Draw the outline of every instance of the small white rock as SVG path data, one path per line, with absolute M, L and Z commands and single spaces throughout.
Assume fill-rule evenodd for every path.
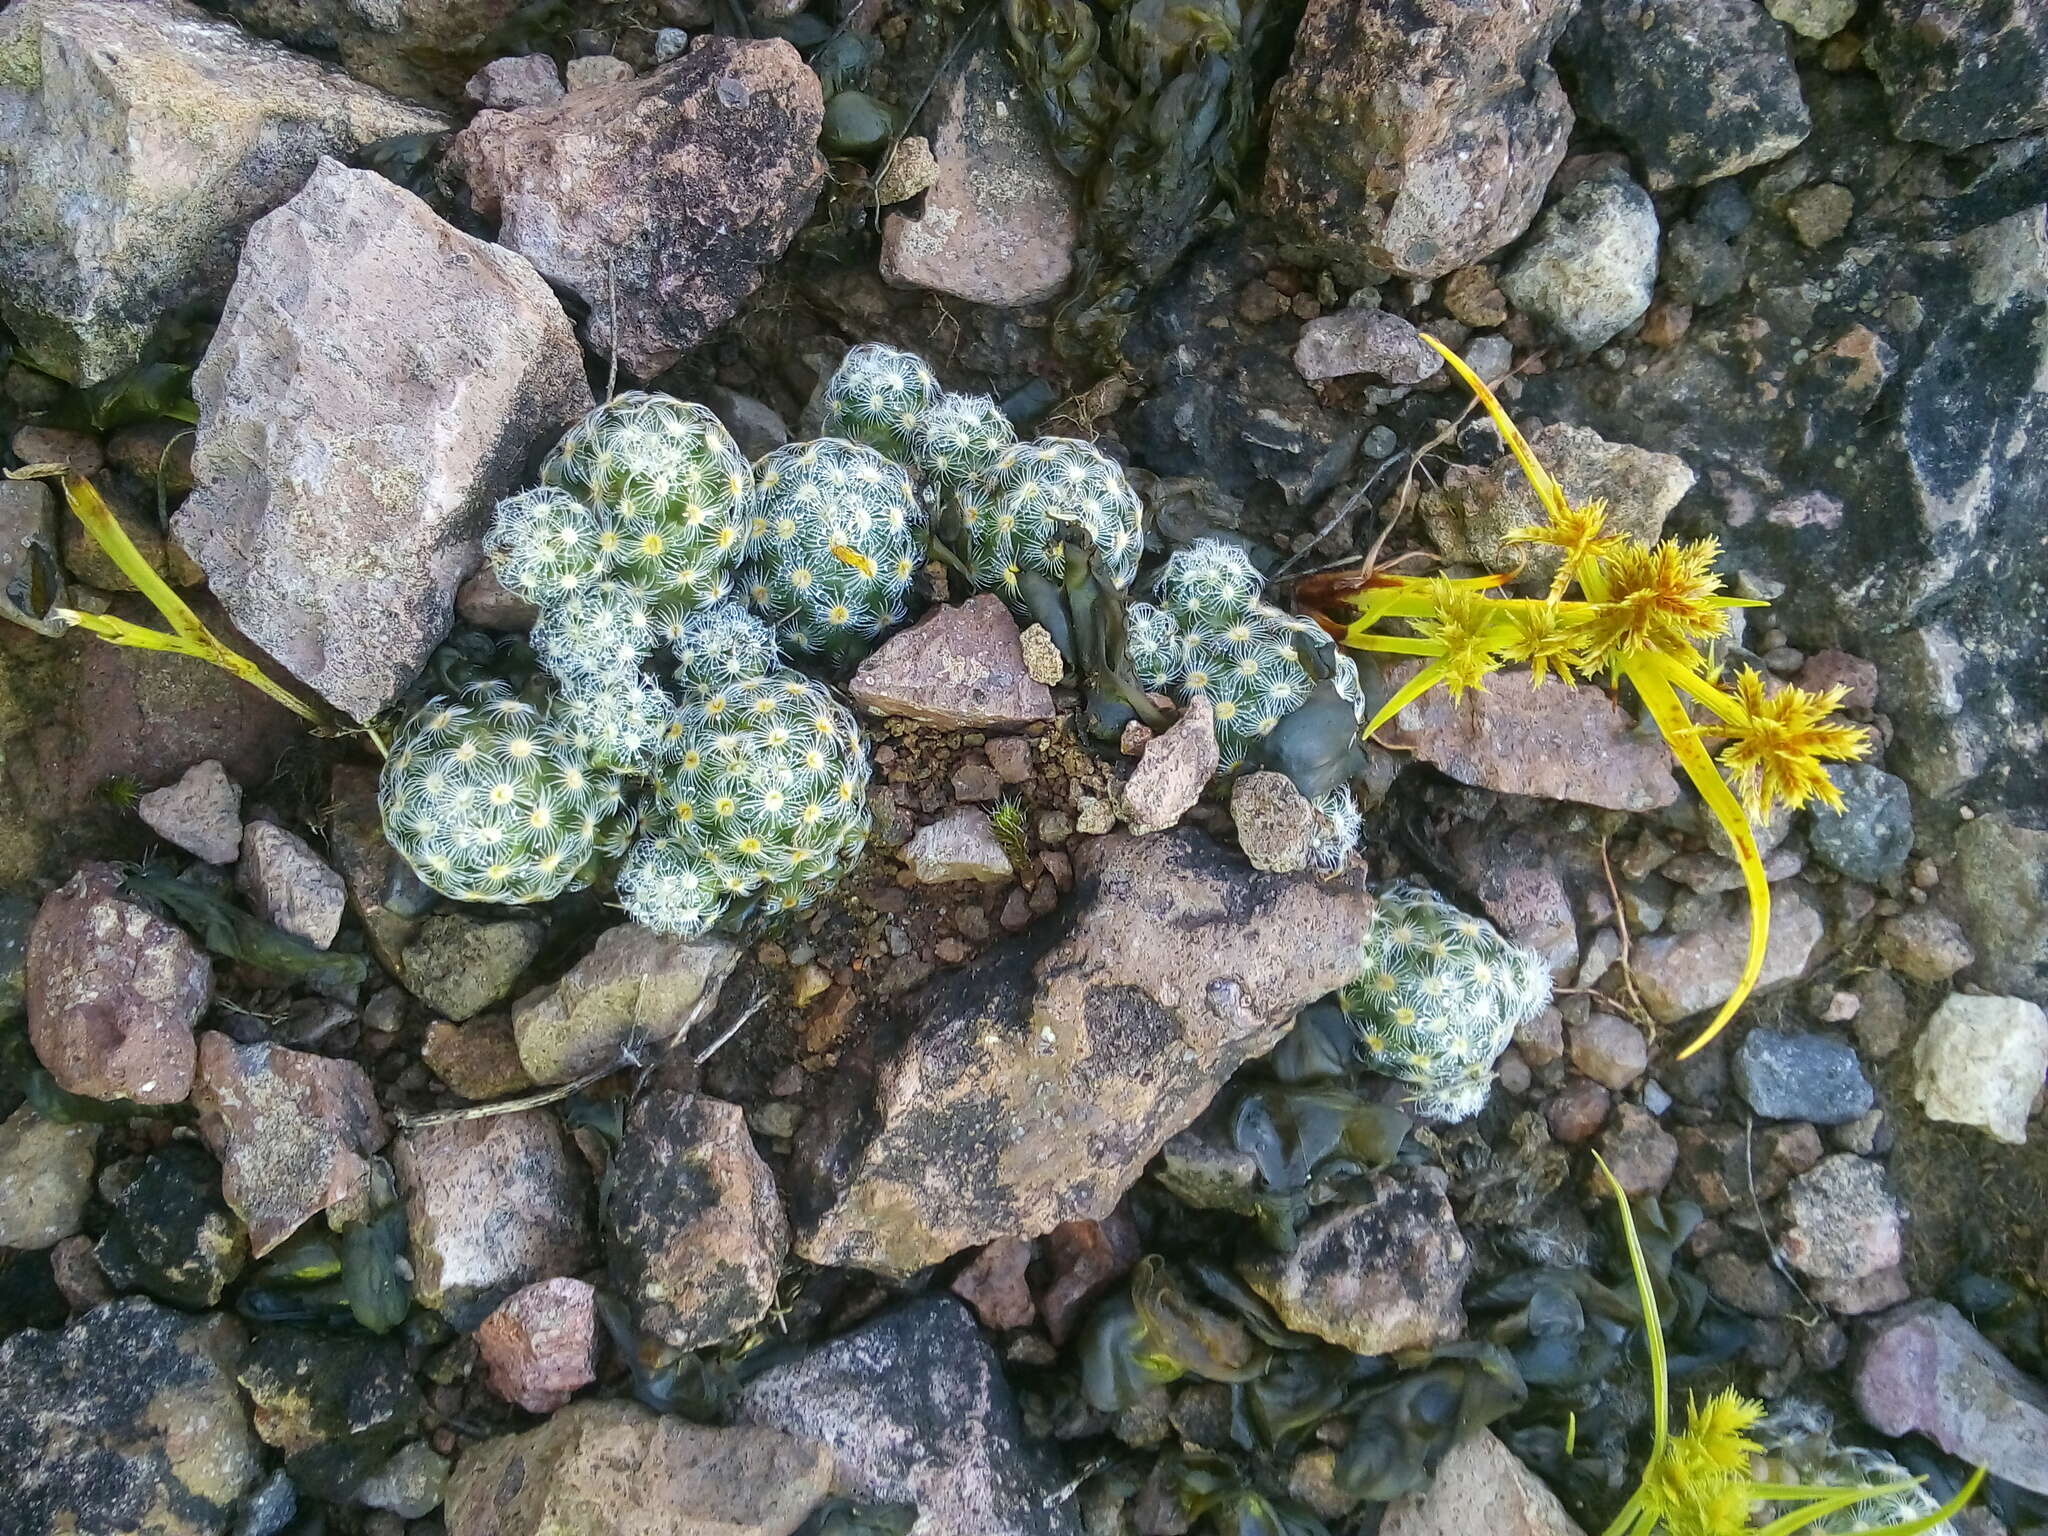
M 633 67 L 624 60 L 608 55 L 597 55 L 574 58 L 569 61 L 565 70 L 567 88 L 571 92 L 584 89 L 621 83 L 634 77 Z
M 335 939 L 346 904 L 346 888 L 342 879 L 302 838 L 271 823 L 258 821 L 244 832 L 242 860 L 236 878 L 258 915 L 276 927 L 324 949 Z
M 1953 994 L 1936 1011 L 1913 1048 L 1914 1093 L 1929 1119 L 1982 1127 L 1996 1139 L 2016 1146 L 2025 1142 L 2028 1113 L 2048 1071 L 2048 1013 L 2025 999 Z
M 986 814 L 972 807 L 961 807 L 918 830 L 902 853 L 914 878 L 924 884 L 940 884 L 969 879 L 992 884 L 1014 879 L 1014 872 Z
M 1043 625 L 1034 623 L 1022 631 L 1019 637 L 1027 673 L 1032 679 L 1049 687 L 1058 684 L 1066 673 L 1065 660 L 1050 633 Z
M 187 770 L 177 783 L 143 794 L 137 808 L 141 819 L 158 834 L 209 864 L 232 864 L 240 852 L 243 834 L 240 812 L 242 793 L 218 760 L 207 759 Z

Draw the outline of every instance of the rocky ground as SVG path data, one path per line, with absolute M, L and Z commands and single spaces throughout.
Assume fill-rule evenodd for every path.
M 1775 927 L 1758 996 L 1706 1051 L 1676 1054 L 1737 984 L 1745 931 L 1737 866 L 1626 695 L 1518 681 L 1410 707 L 1372 748 L 1363 860 L 1318 880 L 1283 792 L 1210 790 L 1194 732 L 1091 750 L 1073 690 L 992 595 L 938 604 L 843 679 L 873 747 L 875 835 L 855 875 L 801 917 L 686 942 L 624 923 L 602 887 L 530 909 L 440 902 L 385 844 L 367 736 L 317 731 L 225 673 L 53 624 L 52 607 L 154 618 L 41 478 L 0 482 L 0 1464 L 9 1533 L 480 1536 L 850 1533 L 1567 1532 L 1602 1529 L 1632 1485 L 1647 1435 L 1641 1338 L 1591 1153 L 1645 1203 L 1681 1389 L 1742 1388 L 1787 1425 L 1882 1449 L 1945 1495 L 1977 1463 L 1994 1479 L 1958 1532 L 2047 1531 L 2048 782 L 2041 773 L 2048 358 L 2048 15 L 1999 0 L 1608 0 L 1271 6 L 1271 61 L 1234 60 L 1253 108 L 1236 198 L 1154 144 L 1097 166 L 1019 78 L 997 6 L 900 0 L 293 0 L 13 0 L 0 11 L 0 462 L 85 475 L 198 616 L 355 723 L 397 704 L 452 628 L 518 632 L 533 615 L 479 567 L 479 533 L 565 425 L 626 381 L 710 404 L 750 456 L 812 431 L 811 396 L 854 341 L 906 346 L 1031 429 L 1090 436 L 1131 468 L 1156 556 L 1206 534 L 1244 543 L 1275 579 L 1407 554 L 1505 570 L 1531 495 L 1418 329 L 1489 377 L 1564 485 L 1640 536 L 1716 534 L 1747 621 L 1729 657 L 1846 698 L 1880 750 L 1834 773 L 1847 810 L 1786 815 L 1764 830 Z M 1356 1073 L 1311 1092 L 1319 1001 L 1353 977 L 1379 881 L 1424 879 L 1543 957 L 1556 1000 L 1518 1033 L 1476 1120 L 1405 1127 L 1399 1085 Z M 1133 1367 L 1132 1297 L 1180 1310 L 1179 1375 Z M 1111 359 L 1074 318 L 1106 277 L 1135 284 Z M 1133 236 L 1118 201 L 1148 176 L 1168 212 Z M 1338 1469 L 1386 1445 L 1374 1498 L 1346 1491 Z M 1523 1388 L 1493 1401 L 1480 1343 L 1508 1353 Z

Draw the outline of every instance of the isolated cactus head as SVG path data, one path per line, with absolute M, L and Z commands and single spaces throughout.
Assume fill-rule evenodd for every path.
M 1056 580 L 1065 573 L 1062 536 L 1081 536 L 1093 545 L 1099 569 L 1115 588 L 1128 589 L 1143 550 L 1142 506 L 1120 467 L 1092 445 L 1068 438 L 1049 437 L 1016 444 L 1002 452 L 979 478 L 959 489 L 957 503 L 965 547 L 963 553 L 977 588 L 998 592 L 1021 613 L 1020 581 L 1028 571 Z
M 909 463 L 918 422 L 926 408 L 941 396 L 940 386 L 928 366 L 917 356 L 876 342 L 852 347 L 824 389 L 823 435 L 863 443 L 902 463 Z
M 739 575 L 750 608 L 773 623 L 779 645 L 790 653 L 842 664 L 857 660 L 880 634 L 905 618 L 908 589 L 922 558 L 921 537 L 924 516 L 903 469 L 868 446 L 839 439 L 824 439 L 779 448 L 760 460 L 749 556 Z
M 1505 940 L 1489 922 L 1465 913 L 1421 885 L 1401 881 L 1382 889 L 1363 949 L 1360 977 L 1342 991 L 1340 1001 L 1357 1032 L 1362 1060 L 1373 1070 L 1413 1086 L 1419 1113 L 1429 1119 L 1453 1121 L 1470 1118 L 1483 1106 L 1494 1078 L 1493 1067 L 1519 1025 L 1534 1017 L 1550 1000 L 1550 978 L 1538 956 Z
M 379 803 L 388 840 L 432 889 L 455 900 L 526 903 L 549 899 L 575 886 L 602 841 L 616 829 L 622 802 L 617 777 L 586 749 L 555 707 L 536 705 L 503 682 L 478 682 L 455 696 L 432 699 L 407 722 L 395 740 L 379 781 Z
M 858 856 L 869 826 L 867 756 L 852 715 L 819 684 L 774 664 L 773 639 L 763 624 L 729 606 L 694 615 L 677 644 L 678 728 L 655 770 L 643 812 L 643 829 L 618 880 L 628 913 L 659 932 L 687 936 L 703 932 L 739 902 L 786 910 L 808 904 Z

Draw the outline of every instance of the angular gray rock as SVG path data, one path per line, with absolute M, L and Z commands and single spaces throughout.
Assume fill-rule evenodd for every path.
M 1576 73 L 1576 105 L 1611 130 L 1641 159 L 1652 191 L 1705 183 L 1780 158 L 1805 139 L 1811 125 L 1784 29 L 1754 0 L 1688 0 L 1684 6 L 1667 6 L 1655 0 L 1589 0 L 1565 35 L 1561 51 Z
M 1853 1122 L 1872 1108 L 1876 1096 L 1853 1047 L 1844 1040 L 1816 1032 L 1753 1028 L 1744 1036 L 1731 1061 L 1731 1074 L 1736 1088 L 1751 1109 L 1764 1118 L 1834 1126 Z
M 804 1258 L 901 1275 L 995 1237 L 1038 1235 L 1071 1218 L 1104 1219 L 1168 1138 L 1191 1122 L 1240 1063 L 1273 1047 L 1303 1006 L 1353 978 L 1373 901 L 1350 883 L 1257 873 L 1198 833 L 1186 828 L 1150 837 L 1107 836 L 1082 846 L 1069 917 L 1040 936 L 1014 939 L 904 999 L 840 1065 L 826 1104 L 807 1121 L 790 1189 Z
M 191 1096 L 202 1138 L 222 1162 L 222 1195 L 248 1226 L 253 1256 L 262 1257 L 319 1212 L 363 1194 L 370 1172 L 369 1160 L 389 1137 L 368 1073 L 355 1063 L 282 1048 L 263 1041 L 243 1046 L 222 1033 L 208 1032 L 199 1039 L 197 1079 Z
M 1953 870 L 1939 892 L 1943 901 L 1962 922 L 1979 955 L 1972 976 L 1991 989 L 2048 1005 L 2048 830 L 2023 825 L 2006 816 L 1983 815 L 1958 827 Z
M 1888 1436 L 1923 1434 L 1951 1455 L 1988 1467 L 1992 1475 L 2048 1495 L 2048 1390 L 2016 1368 L 1950 1303 L 1929 1299 L 1903 1305 L 1875 1322 L 1855 1369 L 1854 1394 L 1859 1411 L 1876 1430 Z
M 528 54 L 494 59 L 477 71 L 464 85 L 464 97 L 480 108 L 503 110 L 551 106 L 565 95 L 561 67 L 547 54 Z
M 97 1307 L 61 1331 L 24 1330 L 0 1345 L 0 1483 L 7 1488 L 9 1529 L 23 1536 L 84 1536 L 88 1533 L 131 1533 L 135 1536 L 222 1536 L 237 1500 L 257 1482 L 263 1459 L 232 1374 L 243 1336 L 238 1322 L 224 1315 L 194 1317 L 135 1296 Z
M 1341 1205 L 1304 1226 L 1295 1249 L 1245 1268 L 1244 1278 L 1276 1311 L 1287 1327 L 1318 1336 L 1363 1356 L 1432 1347 L 1464 1336 L 1466 1321 L 1460 1294 L 1474 1261 L 1447 1199 L 1448 1179 L 1440 1169 L 1422 1168 L 1405 1175 L 1391 1173 L 1371 1175 L 1362 1203 Z
M 1513 456 L 1503 452 L 1489 466 L 1450 465 L 1443 471 L 1440 487 L 1422 492 L 1416 507 L 1432 539 L 1447 561 L 1480 565 L 1502 574 L 1522 570 L 1527 590 L 1545 593 L 1563 558 L 1560 550 L 1508 543 L 1507 535 L 1515 529 L 1548 521 Z M 1695 474 L 1678 457 L 1607 439 L 1584 427 L 1560 422 L 1546 424 L 1528 435 L 1532 450 L 1575 505 L 1598 500 L 1607 504 L 1607 529 L 1653 544 L 1662 534 L 1667 517 L 1695 484 Z
M 408 991 L 449 1020 L 461 1022 L 509 997 L 544 943 L 545 931 L 540 923 L 524 918 L 488 919 L 444 911 L 422 920 L 401 951 L 399 969 Z
M 324 949 L 333 942 L 346 906 L 346 890 L 342 877 L 327 865 L 303 838 L 268 821 L 257 821 L 245 828 L 237 882 L 256 914 L 271 925 Z
M 27 958 L 27 1028 L 37 1056 L 64 1090 L 99 1099 L 128 1099 L 147 1104 L 180 1103 L 190 1090 L 196 1053 L 193 1028 L 212 996 L 212 962 L 182 929 L 121 896 L 119 875 L 112 865 L 89 864 L 43 902 L 30 935 Z
M 1748 918 L 1743 910 L 1727 910 L 1698 927 L 1684 932 L 1653 934 L 1635 943 L 1631 966 L 1644 1003 L 1659 1024 L 1670 1024 L 1721 1004 L 1735 992 L 1748 946 Z M 1774 890 L 1770 928 L 1762 969 L 1755 987 L 1759 992 L 1800 976 L 1823 938 L 1823 924 L 1819 911 L 1801 891 L 1784 885 Z
M 1028 670 L 1017 625 L 1000 597 L 983 592 L 963 604 L 939 606 L 913 626 L 890 637 L 858 666 L 849 684 L 849 693 L 859 707 L 876 715 L 911 719 L 948 728 L 1014 729 L 1054 718 L 1050 690 Z
M 1269 770 L 1237 776 L 1231 786 L 1230 809 L 1242 852 L 1257 870 L 1279 873 L 1295 872 L 1306 868 L 1315 821 L 1314 808 L 1286 776 Z
M 24 1103 L 0 1124 L 0 1249 L 43 1250 L 80 1231 L 85 1208 L 91 1196 L 95 1153 L 101 1127 L 92 1123 L 62 1124 L 45 1119 Z
M 1403 1496 L 1388 1506 L 1380 1525 L 1379 1536 L 1564 1536 L 1585 1536 L 1580 1526 L 1570 1517 L 1555 1494 L 1489 1431 L 1483 1428 L 1454 1444 L 1438 1466 L 1428 1489 Z
M 1415 384 L 1440 372 L 1444 366 L 1442 359 L 1422 342 L 1413 324 L 1390 312 L 1371 308 L 1348 308 L 1312 319 L 1304 326 L 1293 355 L 1295 366 L 1304 379 L 1317 380 L 1365 374 L 1396 385 Z
M 1435 277 L 1484 258 L 1526 230 L 1565 151 L 1574 115 L 1547 57 L 1573 9 L 1567 0 L 1537 0 L 1522 6 L 1448 6 L 1417 0 L 1361 7 L 1348 0 L 1312 0 L 1297 35 L 1290 73 L 1277 87 L 1263 200 L 1290 237 L 1341 267 L 1365 262 L 1408 276 Z
M 396 94 L 422 100 L 449 100 L 458 94 L 480 48 L 520 10 L 519 0 L 317 0 L 218 0 L 217 7 L 249 30 L 301 50 L 334 52 L 350 75 Z
M 1071 1502 L 1057 1498 L 1062 1480 L 1051 1459 L 1027 1438 L 996 1356 L 963 1305 L 949 1297 L 925 1297 L 906 1304 L 791 1363 L 764 1372 L 742 1391 L 736 1414 L 745 1423 L 768 1426 L 830 1448 L 837 1484 L 856 1500 L 915 1504 L 920 1536 L 1079 1536 L 1081 1526 Z
M 1785 1260 L 1816 1283 L 1818 1299 L 1838 1311 L 1852 1315 L 1873 1310 L 1862 1298 L 1888 1293 L 1868 1284 L 1900 1264 L 1904 1256 L 1903 1209 L 1889 1186 L 1882 1164 L 1845 1152 L 1830 1155 L 1791 1181 L 1779 1207 L 1783 1226 L 1779 1241 Z
M 575 293 L 589 308 L 583 334 L 594 352 L 616 352 L 623 368 L 643 380 L 663 371 L 729 319 L 809 216 L 825 169 L 815 147 L 824 108 L 819 81 L 786 42 L 705 37 L 687 54 L 639 78 L 578 90 L 552 106 L 482 114 L 450 144 L 449 163 L 467 179 L 478 211 L 500 221 L 498 243 L 526 257 L 549 280 Z
M 2031 1108 L 2048 1072 L 2048 1016 L 2037 1004 L 2018 998 L 1956 994 L 1944 999 L 1913 1046 L 1913 1093 L 1929 1119 L 1981 1127 L 1997 1140 L 2016 1146 L 2025 1143 Z
M 1855 880 L 1876 884 L 1897 874 L 1904 866 L 1913 846 L 1911 795 L 1905 782 L 1870 763 L 1831 764 L 1828 774 L 1845 803 L 1841 813 L 1816 803 L 1809 808 L 1810 842 L 1815 855 L 1831 867 Z
M 243 632 L 342 711 L 367 721 L 411 682 L 450 625 L 454 592 L 478 559 L 478 541 L 493 503 L 525 483 L 527 451 L 591 407 L 581 353 L 553 292 L 524 259 L 456 231 L 394 182 L 323 159 L 302 191 L 251 229 L 219 327 L 191 384 L 202 415 L 193 459 L 197 486 L 174 517 L 174 531 Z
M 741 1536 L 790 1536 L 831 1489 L 832 1455 L 822 1445 L 766 1428 L 707 1428 L 621 1400 L 575 1402 L 525 1434 L 499 1436 L 466 1446 L 446 1487 L 445 1514 L 449 1536 Z
M 769 1169 L 754 1148 L 741 1107 L 708 1097 L 656 1088 L 633 1105 L 613 1165 L 603 1235 L 618 1292 L 633 1306 L 640 1328 L 676 1348 L 691 1349 L 727 1340 L 760 1320 L 771 1307 L 789 1243 L 789 1225 Z
M 1679 793 L 1668 752 L 1659 740 L 1638 730 L 1634 719 L 1600 688 L 1551 680 L 1536 686 L 1525 672 L 1501 672 L 1457 699 L 1438 687 L 1408 705 L 1379 735 L 1387 745 L 1403 748 L 1460 782 L 1505 793 L 1568 801 L 1618 810 L 1651 810 L 1675 803 Z M 1386 687 L 1392 691 L 1420 669 L 1420 663 L 1403 662 L 1386 670 Z
M 1881 0 L 1871 17 L 1864 58 L 1885 88 L 1897 136 L 1955 150 L 2048 128 L 2048 14 L 2026 0 Z
M 190 767 L 176 783 L 144 794 L 136 805 L 139 816 L 152 830 L 207 863 L 222 865 L 233 863 L 239 856 L 243 834 L 240 812 L 242 792 L 218 760 L 209 759 Z
M 538 1083 L 565 1083 L 619 1061 L 630 1050 L 642 1061 L 651 1059 L 709 1015 L 741 952 L 738 943 L 714 934 L 693 941 L 666 937 L 630 922 L 605 931 L 582 959 L 554 983 L 524 995 L 513 1007 L 512 1024 L 521 1066 Z
M 415 1128 L 397 1138 L 391 1158 L 405 1202 L 417 1302 L 443 1313 L 457 1328 L 472 1328 L 511 1293 L 537 1281 L 582 1271 L 596 1252 L 590 1215 L 591 1178 L 555 1116 L 540 1109 Z
M 1591 352 L 1643 317 L 1653 297 L 1658 267 L 1659 220 L 1649 196 L 1623 169 L 1608 167 L 1578 181 L 1545 211 L 1533 234 L 1502 273 L 1499 286 L 1515 306 L 1578 352 Z
M 880 269 L 886 282 L 940 292 L 975 303 L 1009 308 L 1052 300 L 1067 286 L 1080 226 L 1078 189 L 1055 161 L 1047 145 L 1037 102 L 1022 88 L 1003 48 L 992 45 L 978 49 L 963 68 L 952 72 L 934 113 L 928 142 L 936 173 L 926 188 L 921 212 L 891 211 L 884 219 Z
M 993 831 L 988 814 L 970 806 L 961 807 L 919 829 L 901 852 L 913 878 L 922 884 L 940 884 L 968 880 L 998 884 L 1015 878 L 1015 872 Z
M 1172 828 L 1196 804 L 1221 761 L 1211 705 L 1205 696 L 1193 695 L 1174 724 L 1147 742 L 1140 760 L 1123 787 L 1121 810 L 1131 832 L 1142 836 Z
M 254 220 L 293 196 L 322 155 L 345 155 L 376 138 L 444 129 L 445 119 L 360 85 L 334 69 L 262 43 L 182 0 L 16 0 L 0 18 L 0 184 L 7 188 L 8 216 L 0 229 L 1 317 L 39 363 L 73 382 L 92 384 L 131 368 L 164 312 L 222 296 L 233 276 L 237 250 Z

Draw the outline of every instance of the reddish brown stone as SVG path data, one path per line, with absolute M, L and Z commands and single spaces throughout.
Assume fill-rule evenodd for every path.
M 1028 1239 L 1000 1238 L 984 1247 L 971 1264 L 954 1279 L 950 1288 L 974 1310 L 984 1326 L 999 1332 L 1028 1327 L 1036 1320 L 1037 1312 L 1027 1279 L 1027 1270 L 1034 1256 L 1034 1245 Z
M 192 1028 L 212 997 L 212 962 L 181 929 L 120 896 L 118 872 L 108 864 L 86 865 L 42 905 L 30 934 L 27 958 L 27 1008 L 30 1038 L 37 1056 L 64 1090 L 99 1099 L 127 1099 L 150 1104 L 177 1103 L 190 1092 L 196 1052 Z
M 576 1390 L 594 1381 L 598 1338 L 594 1288 L 580 1279 L 560 1277 L 525 1287 L 497 1307 L 477 1328 L 475 1338 L 490 1388 L 504 1399 L 533 1413 L 548 1414 L 564 1406 Z

